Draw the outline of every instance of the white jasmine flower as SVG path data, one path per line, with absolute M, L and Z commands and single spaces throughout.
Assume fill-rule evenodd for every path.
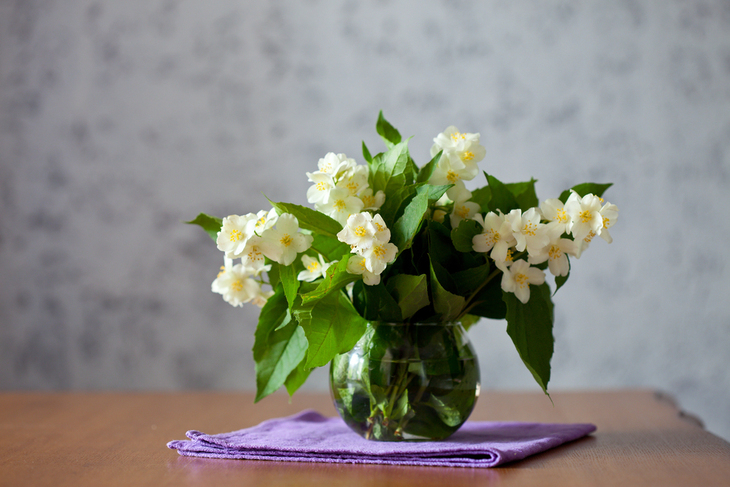
M 247 227 L 247 231 L 249 235 L 260 235 L 266 230 L 274 226 L 278 219 L 278 215 L 274 207 L 268 211 L 264 210 L 257 212 L 255 219 L 250 220 Z
M 516 240 L 512 233 L 512 227 L 502 214 L 498 215 L 493 212 L 489 212 L 484 218 L 480 214 L 476 214 L 473 219 L 477 221 L 483 226 L 484 232 L 473 237 L 472 242 L 474 251 L 483 253 L 491 251 L 490 256 L 495 262 L 504 262 L 507 257 L 508 249 L 516 244 Z
M 371 247 L 358 252 L 361 256 L 365 258 L 365 266 L 369 272 L 379 275 L 384 271 L 388 263 L 392 262 L 395 258 L 398 250 L 397 246 L 391 243 L 375 240 Z
M 269 229 L 262 234 L 261 238 L 260 247 L 263 254 L 267 257 L 283 265 L 290 265 L 295 259 L 297 254 L 309 249 L 314 238 L 310 235 L 305 235 L 299 232 L 298 221 L 292 214 L 285 213 L 279 216 L 275 229 L 273 228 Z
M 549 231 L 560 231 L 560 234 L 567 232 L 570 221 L 570 217 L 565 210 L 563 203 L 558 199 L 547 199 L 540 204 L 540 208 L 543 218 L 549 221 L 548 226 Z
M 263 238 L 258 236 L 254 235 L 249 238 L 246 245 L 241 254 L 242 263 L 253 271 L 257 275 L 265 268 L 265 257 L 262 246 Z
M 358 197 L 362 200 L 365 210 L 378 210 L 383 204 L 385 200 L 385 193 L 380 189 L 374 196 L 372 188 L 368 187 L 361 192 Z
M 374 218 L 369 212 L 362 212 L 349 216 L 343 229 L 337 235 L 339 241 L 346 243 L 359 250 L 363 250 L 372 246 L 375 240 L 386 242 L 390 241 L 390 231 L 386 226 L 381 216 L 377 214 Z
M 516 241 L 516 250 L 521 252 L 527 249 L 530 254 L 538 251 L 548 244 L 549 240 L 546 226 L 540 222 L 541 216 L 537 208 L 531 208 L 523 213 L 518 209 L 514 209 L 506 216 L 506 220 L 510 222 L 512 229 L 513 235 Z
M 579 241 L 583 239 L 590 233 L 600 234 L 603 227 L 603 219 L 600 213 L 601 207 L 601 202 L 600 198 L 592 194 L 588 194 L 581 198 L 574 190 L 565 204 L 565 209 L 571 220 L 569 224 L 568 229 L 572 234 L 575 240 Z
M 244 216 L 232 215 L 225 217 L 222 221 L 222 227 L 217 236 L 216 241 L 218 249 L 224 252 L 227 258 L 239 258 L 242 254 L 244 248 L 250 235 L 247 231 L 248 223 L 256 218 L 256 214 L 250 213 Z
M 478 168 L 476 164 L 460 167 L 454 164 L 447 158 L 442 157 L 433 172 L 428 182 L 433 185 L 442 185 L 463 183 L 463 181 L 468 181 L 474 179 L 478 173 Z
M 461 169 L 465 167 L 472 166 L 476 169 L 476 163 L 482 160 L 486 153 L 485 148 L 479 144 L 480 134 L 468 133 L 462 133 L 454 126 L 449 126 L 445 130 L 434 139 L 434 144 L 431 149 L 431 157 L 434 157 L 439 151 L 443 151 L 442 159 L 447 158 L 455 169 Z
M 346 189 L 352 196 L 356 196 L 361 191 L 368 187 L 368 180 L 369 170 L 368 166 L 362 165 L 358 165 L 344 173 L 335 186 Z
M 252 300 L 257 296 L 261 294 L 260 284 L 249 276 L 246 268 L 241 264 L 232 265 L 232 261 L 227 260 L 226 264 L 211 285 L 211 291 L 222 295 L 224 300 L 233 306 L 238 307 Z
M 366 266 L 366 259 L 359 255 L 351 255 L 348 261 L 347 267 L 347 271 L 352 274 L 363 275 L 363 282 L 367 285 L 376 285 L 380 283 L 380 275 L 369 271 Z
M 517 260 L 512 264 L 510 268 L 503 271 L 501 286 L 504 292 L 513 292 L 519 300 L 524 304 L 528 302 L 530 298 L 530 284 L 539 285 L 543 284 L 545 280 L 545 275 L 543 271 L 535 267 L 531 267 L 525 260 Z
M 512 265 L 514 261 L 513 254 L 514 253 L 512 248 L 508 248 L 505 259 L 501 261 L 495 261 L 495 266 L 504 272 L 507 269 Z
M 318 161 L 318 167 L 319 171 L 328 174 L 333 178 L 338 178 L 346 171 L 356 166 L 357 165 L 355 160 L 347 157 L 345 154 L 337 154 L 330 152 Z
M 329 200 L 330 193 L 336 186 L 332 175 L 327 173 L 318 171 L 313 173 L 306 173 L 308 180 L 314 183 L 307 191 L 307 201 L 312 204 L 323 203 L 327 203 Z
M 321 277 L 325 277 L 330 266 L 338 261 L 334 261 L 329 263 L 325 263 L 323 258 L 320 254 L 317 259 L 313 258 L 305 254 L 302 257 L 302 262 L 306 268 L 298 274 L 297 279 L 301 281 L 311 282 Z
M 600 213 L 602 218 L 603 224 L 602 228 L 599 235 L 608 243 L 612 243 L 612 238 L 608 230 L 616 221 L 618 216 L 618 208 L 615 204 L 607 203 L 601 208 Z
M 252 297 L 251 303 L 261 308 L 265 305 L 269 298 L 275 294 L 273 290 L 263 291 L 261 287 L 259 287 L 259 292 Z
M 480 211 L 481 207 L 476 203 L 469 201 L 455 201 L 452 212 L 450 216 L 450 220 L 452 228 L 456 228 L 463 219 L 473 219 L 476 214 Z
M 575 251 L 575 257 L 579 259 L 582 254 L 589 246 L 592 240 L 597 234 L 592 231 L 581 240 L 576 240 L 575 243 L 576 246 Z
M 567 255 L 576 255 L 577 246 L 573 240 L 561 238 L 562 232 L 559 229 L 549 232 L 550 239 L 549 243 L 538 252 L 530 254 L 528 260 L 530 264 L 537 264 L 548 261 L 548 267 L 551 273 L 555 276 L 567 276 L 570 268 Z
M 347 220 L 350 215 L 360 213 L 363 207 L 363 202 L 358 197 L 350 195 L 346 189 L 340 188 L 335 188 L 330 193 L 329 200 L 315 205 L 317 210 L 331 217 L 344 226 Z

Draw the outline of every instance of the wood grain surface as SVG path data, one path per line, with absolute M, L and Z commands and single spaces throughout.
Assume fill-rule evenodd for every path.
M 179 393 L 0 393 L 0 485 L 107 486 L 155 486 L 178 485 L 223 486 L 309 486 L 326 487 L 393 486 L 404 487 L 501 485 L 580 486 L 640 485 L 645 486 L 730 486 L 730 444 L 702 429 L 697 420 L 683 414 L 667 397 L 649 390 L 553 393 L 554 406 L 542 393 L 483 393 L 471 419 L 553 422 L 592 422 L 599 428 L 590 436 L 524 460 L 493 469 L 312 464 L 258 461 L 219 460 L 183 457 L 165 447 L 169 440 L 184 438 L 185 430 L 195 429 L 210 433 L 220 433 L 252 426 L 264 420 L 312 408 L 328 416 L 337 415 L 327 394 L 298 394 L 292 399 L 278 393 L 253 405 L 253 394 L 209 392 Z

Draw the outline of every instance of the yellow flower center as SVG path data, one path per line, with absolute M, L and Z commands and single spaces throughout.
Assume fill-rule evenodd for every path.
M 456 215 L 457 214 L 460 218 L 465 219 L 468 217 L 469 213 L 469 209 L 465 206 L 461 206 L 457 208 L 455 208 Z
M 238 279 L 231 284 L 231 287 L 234 291 L 239 292 L 243 290 L 243 284 L 241 280 L 239 279 Z
M 513 262 L 513 249 L 509 248 L 506 255 L 505 262 Z
M 349 192 L 354 195 L 357 192 L 358 188 L 358 184 L 352 181 L 350 181 L 346 186 Z
M 381 260 L 385 257 L 386 251 L 385 247 L 380 245 L 377 245 L 373 247 L 373 251 L 372 252 L 375 257 L 380 260 Z
M 288 234 L 284 234 L 280 240 L 280 243 L 286 247 L 290 246 L 292 244 L 293 240 Z
M 327 186 L 325 182 L 321 181 L 316 184 L 316 188 L 320 191 L 323 191 L 327 189 Z
M 519 273 L 515 275 L 514 276 L 514 280 L 519 287 L 523 288 L 527 285 L 529 285 L 528 278 L 525 274 Z
M 377 228 L 379 232 L 385 230 L 385 227 L 384 227 L 376 221 L 373 221 L 373 223 Z
M 489 229 L 485 234 L 486 245 L 492 245 L 499 241 L 500 237 L 500 234 L 492 229 Z
M 596 235 L 595 232 L 591 231 L 584 239 L 584 241 L 589 244 Z
M 560 258 L 562 256 L 562 252 L 560 248 L 556 245 L 552 245 L 549 249 L 548 252 L 549 258 L 553 260 L 556 259 Z
M 239 241 L 243 239 L 244 237 L 243 233 L 239 230 L 235 229 L 230 232 L 230 241 L 233 242 Z
M 536 225 L 531 222 L 527 222 L 524 227 L 522 231 L 523 234 L 529 236 L 535 236 L 536 234 L 537 225 Z
M 447 173 L 446 178 L 449 182 L 449 183 L 454 184 L 460 179 L 459 175 L 453 171 L 449 170 Z
M 456 133 L 451 134 L 451 137 L 454 142 L 456 142 L 460 139 L 465 139 L 465 134 L 463 134 L 459 132 L 454 132 Z
M 568 223 L 569 219 L 567 213 L 564 208 L 559 208 L 561 209 L 557 209 L 557 213 L 556 220 L 561 223 Z
M 262 217 L 258 219 L 256 225 L 257 228 L 262 226 L 265 225 L 266 221 L 266 217 Z
M 604 216 L 603 219 L 603 228 L 608 228 L 610 223 L 610 219 L 609 218 Z
M 221 266 L 220 268 L 220 272 L 217 275 L 217 277 L 219 277 L 223 274 L 225 273 L 225 266 Z
M 466 151 L 462 153 L 461 158 L 464 161 L 470 161 L 474 158 L 474 154 L 473 153 L 469 151 Z
M 590 211 L 588 210 L 584 210 L 579 213 L 579 217 L 580 217 L 582 223 L 586 223 L 592 220 L 592 216 Z
M 311 272 L 315 272 L 319 267 L 319 263 L 316 261 L 311 261 L 307 267 L 307 269 Z
M 257 246 L 253 246 L 247 255 L 249 260 L 252 261 L 256 261 L 261 259 L 262 258 L 262 254 L 258 247 Z
M 367 233 L 366 229 L 362 226 L 358 226 L 355 230 L 354 232 L 356 236 L 360 237 L 364 237 L 368 234 Z
M 362 199 L 365 208 L 373 207 L 375 203 L 375 199 L 374 196 L 364 195 L 362 196 L 361 197 L 361 201 Z
M 339 199 L 341 200 L 336 200 L 333 205 L 334 207 L 337 211 L 341 211 L 345 209 L 346 207 L 344 200 Z

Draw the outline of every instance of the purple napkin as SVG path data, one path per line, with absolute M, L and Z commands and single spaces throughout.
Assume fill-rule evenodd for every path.
M 471 467 L 491 467 L 521 459 L 582 437 L 594 431 L 596 427 L 591 424 L 555 424 L 512 422 L 468 422 L 449 438 L 441 441 L 385 442 L 366 440 L 350 430 L 340 418 L 327 418 L 312 410 L 308 410 L 289 417 L 267 420 L 254 427 L 228 433 L 208 435 L 198 431 L 188 431 L 186 435 L 190 440 L 170 441 L 167 446 L 178 451 L 181 455 L 213 458 L 334 463 L 359 463 L 428 466 Z

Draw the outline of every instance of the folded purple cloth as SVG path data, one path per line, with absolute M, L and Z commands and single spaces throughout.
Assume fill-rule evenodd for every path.
M 178 451 L 181 455 L 213 458 L 334 463 L 361 463 L 403 465 L 465 467 L 491 467 L 521 459 L 582 437 L 594 431 L 596 427 L 591 424 L 556 424 L 509 422 L 468 422 L 449 438 L 443 441 L 387 442 L 365 440 L 350 430 L 340 418 L 326 418 L 311 409 L 289 417 L 272 419 L 250 428 L 223 434 L 207 435 L 198 431 L 188 431 L 186 435 L 190 440 L 170 441 L 167 446 Z

